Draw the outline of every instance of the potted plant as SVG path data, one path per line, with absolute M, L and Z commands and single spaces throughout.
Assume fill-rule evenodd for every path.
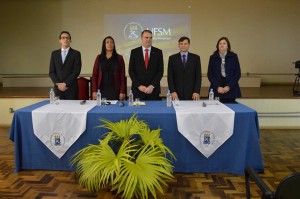
M 150 194 L 156 199 L 156 191 L 163 193 L 162 185 L 166 185 L 165 180 L 173 179 L 173 167 L 169 159 L 175 159 L 174 155 L 168 147 L 164 145 L 160 136 L 161 129 L 151 130 L 146 122 L 139 120 L 135 114 L 130 119 L 117 122 L 112 122 L 105 119 L 100 119 L 104 124 L 97 127 L 108 129 L 110 131 L 105 134 L 103 139 L 99 141 L 99 145 L 90 145 L 80 150 L 72 157 L 71 166 L 76 164 L 76 168 L 79 179 L 79 183 L 90 191 L 94 192 L 104 187 L 108 187 L 118 195 L 128 199 L 135 198 L 147 198 Z

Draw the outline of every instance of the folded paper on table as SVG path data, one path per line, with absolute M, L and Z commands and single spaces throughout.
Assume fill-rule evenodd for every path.
M 108 103 L 109 101 L 111 105 L 117 104 L 118 100 L 107 100 Z
M 234 118 L 235 112 L 223 104 L 217 101 L 179 101 L 181 103 L 176 105 L 173 101 L 174 110 L 175 108 L 178 131 L 187 139 L 207 158 L 211 155 L 232 135 L 234 126 Z M 205 106 L 203 106 L 203 102 L 204 102 Z
M 133 102 L 133 106 L 145 106 L 146 104 L 146 102 Z

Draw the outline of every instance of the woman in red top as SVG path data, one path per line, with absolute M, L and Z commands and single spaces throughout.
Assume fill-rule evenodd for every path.
M 124 100 L 125 98 L 126 87 L 125 80 L 125 65 L 123 57 L 116 52 L 115 44 L 114 40 L 110 35 L 103 40 L 102 45 L 102 52 L 96 58 L 93 69 L 92 78 L 92 98 L 95 100 L 97 96 L 97 91 L 99 88 L 101 92 L 101 96 L 106 98 L 109 100 Z

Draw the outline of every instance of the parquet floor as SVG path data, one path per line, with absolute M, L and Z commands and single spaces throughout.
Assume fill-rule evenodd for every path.
M 107 190 L 103 190 L 96 193 L 90 193 L 85 189 L 78 185 L 75 172 L 51 171 L 22 171 L 18 173 L 13 173 L 14 165 L 14 153 L 13 142 L 8 139 L 8 127 L 0 127 L 0 198 L 7 199 L 17 199 L 21 198 L 30 199 L 60 199 L 64 198 L 71 199 L 86 199 L 90 198 L 107 199 L 114 199 L 115 197 Z M 201 173 L 189 174 L 175 173 L 175 180 L 168 182 L 168 187 L 165 187 L 165 195 L 159 195 L 158 199 L 245 199 L 245 189 L 244 176 L 228 174 L 209 174 Z M 281 179 L 293 172 L 300 172 L 300 130 L 261 130 L 261 146 L 265 168 L 265 173 L 260 175 L 269 187 L 274 190 L 277 186 Z M 254 183 L 251 183 L 251 195 L 253 199 L 259 199 L 261 193 Z

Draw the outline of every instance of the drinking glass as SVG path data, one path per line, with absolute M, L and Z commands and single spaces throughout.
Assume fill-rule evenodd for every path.
M 135 103 L 134 101 L 135 106 L 140 106 L 140 98 L 135 98 Z
M 107 99 L 106 98 L 102 98 L 102 106 L 106 106 L 107 102 Z
M 176 98 L 175 101 L 175 105 L 178 106 L 179 106 L 180 102 L 179 98 Z
M 55 98 L 55 104 L 58 105 L 60 104 L 60 98 L 61 97 L 57 96 Z
M 220 98 L 219 97 L 215 97 L 215 101 L 217 105 L 219 104 L 220 100 Z

